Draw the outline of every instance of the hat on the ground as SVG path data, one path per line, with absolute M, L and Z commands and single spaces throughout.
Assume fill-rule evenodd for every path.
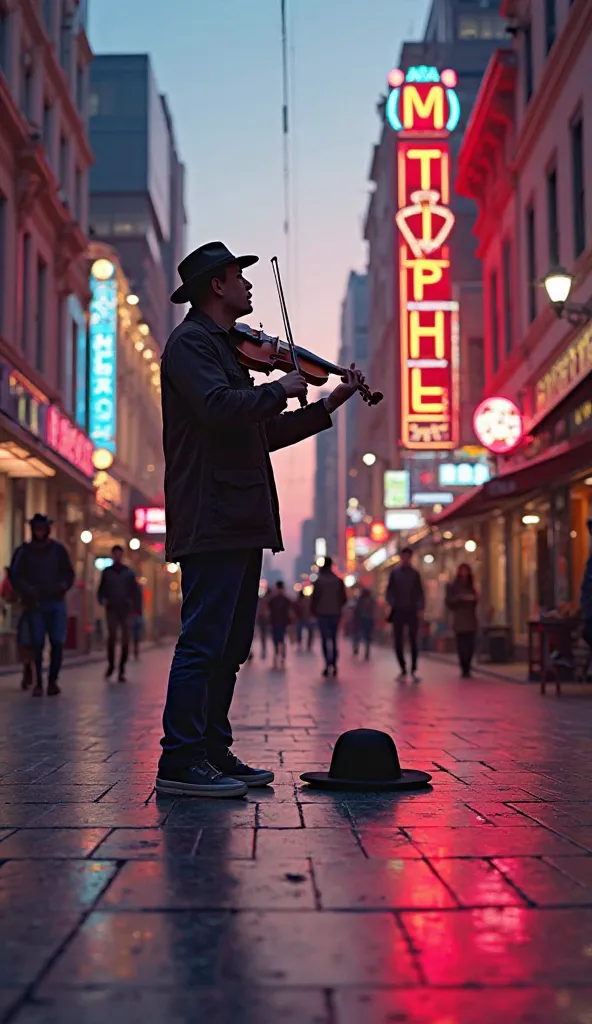
M 44 514 L 39 513 L 35 513 L 29 521 L 29 525 L 32 527 L 37 526 L 51 526 L 53 522 L 51 518 Z
M 402 790 L 426 786 L 431 780 L 431 775 L 422 771 L 401 769 L 396 746 L 390 734 L 370 729 L 358 729 L 343 733 L 335 743 L 329 772 L 308 772 L 301 775 L 300 779 L 313 787 L 329 789 L 374 790 Z
M 236 256 L 220 241 L 215 241 L 204 244 L 185 257 L 178 266 L 178 272 L 183 282 L 171 296 L 171 303 L 182 304 L 190 301 L 190 285 L 195 283 L 199 279 L 217 269 L 235 263 L 244 268 L 252 265 L 258 261 L 259 257 L 254 255 Z

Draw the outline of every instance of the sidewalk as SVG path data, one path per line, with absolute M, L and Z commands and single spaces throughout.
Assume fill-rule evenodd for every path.
M 61 697 L 37 699 L 8 686 L 0 688 L 0 1007 L 0 1021 L 19 1024 L 387 1024 L 582 1024 L 592 1018 L 592 824 L 590 747 L 592 702 L 579 693 L 543 699 L 536 689 L 485 676 L 461 681 L 455 666 L 424 658 L 421 684 L 397 684 L 392 654 L 379 649 L 370 663 L 356 663 L 344 648 L 339 680 L 322 680 L 318 656 L 290 654 L 287 673 L 274 672 L 257 659 L 245 666 L 238 683 L 233 713 L 237 755 L 275 770 L 275 784 L 236 801 L 155 798 L 153 787 L 171 648 L 154 650 L 131 667 L 128 685 L 106 684 L 99 666 L 87 664 L 64 673 Z M 299 781 L 302 770 L 327 767 L 337 735 L 359 725 L 387 730 L 395 737 L 403 766 L 430 771 L 433 786 L 417 793 L 383 794 L 311 791 Z
M 474 666 L 474 674 L 479 676 L 484 675 L 511 682 L 538 685 L 528 679 L 528 662 L 514 662 L 506 664 L 494 665 L 488 662 L 481 662 L 477 661 Z M 453 667 L 457 667 L 458 663 L 456 655 L 432 652 L 426 652 L 422 656 L 435 661 L 441 661 Z

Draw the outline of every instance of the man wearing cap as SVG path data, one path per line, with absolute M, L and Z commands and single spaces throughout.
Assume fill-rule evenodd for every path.
M 183 598 L 181 631 L 172 663 L 163 718 L 164 734 L 156 784 L 158 792 L 193 796 L 228 797 L 244 796 L 248 786 L 263 786 L 273 781 L 273 771 L 244 765 L 231 751 L 232 737 L 229 714 L 238 669 L 248 658 L 255 626 L 263 549 L 283 551 L 278 499 L 269 452 L 294 444 L 331 426 L 331 413 L 356 392 L 360 378 L 358 371 L 348 371 L 347 377 L 326 399 L 286 414 L 287 399 L 306 397 L 307 384 L 297 371 L 256 387 L 238 360 L 235 349 L 242 336 L 235 328 L 236 320 L 252 312 L 251 287 L 242 270 L 258 261 L 256 256 L 234 256 L 222 242 L 211 242 L 192 252 L 178 267 L 183 284 L 173 293 L 172 302 L 192 304 L 184 321 L 173 331 L 164 350 L 161 371 L 165 467 L 166 557 L 181 564 Z
M 32 536 L 31 542 L 22 544 L 15 552 L 10 569 L 10 580 L 15 591 L 19 594 L 25 610 L 23 616 L 26 620 L 34 654 L 35 672 L 35 684 L 31 694 L 36 697 L 43 695 L 43 651 L 47 634 L 50 642 L 50 659 L 47 692 L 50 696 L 60 694 L 58 680 L 66 634 L 67 622 L 65 596 L 74 584 L 75 575 L 66 547 L 50 537 L 52 520 L 37 512 L 30 521 Z

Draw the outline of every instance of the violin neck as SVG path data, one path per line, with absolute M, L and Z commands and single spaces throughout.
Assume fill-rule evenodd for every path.
M 346 372 L 344 368 L 327 360 L 323 359 L 317 355 L 299 346 L 295 346 L 297 355 L 302 356 L 303 360 L 307 357 L 314 361 L 318 367 L 328 373 L 340 376 L 344 376 Z

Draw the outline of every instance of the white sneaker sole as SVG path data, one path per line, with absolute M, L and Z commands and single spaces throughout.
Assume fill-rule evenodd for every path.
M 247 794 L 247 786 L 238 780 L 234 780 L 235 784 L 223 787 L 202 785 L 194 785 L 157 778 L 155 785 L 157 793 L 168 795 L 214 798 L 220 799 L 243 797 Z

